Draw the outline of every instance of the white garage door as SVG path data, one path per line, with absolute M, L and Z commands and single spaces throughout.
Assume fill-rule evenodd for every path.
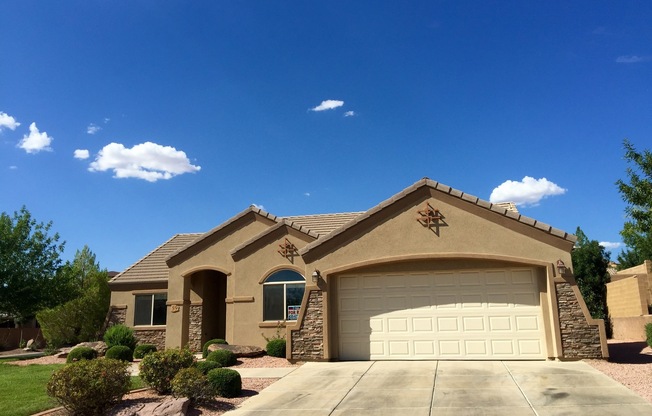
M 546 354 L 542 315 L 536 277 L 533 269 L 492 270 L 457 271 L 429 273 L 379 274 L 342 276 L 339 281 L 338 311 L 340 359 L 347 360 L 490 359 L 546 359 Z

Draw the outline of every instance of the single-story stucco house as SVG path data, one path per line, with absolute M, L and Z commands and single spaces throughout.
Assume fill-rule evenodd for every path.
M 494 204 L 425 178 L 365 212 L 278 217 L 253 206 L 204 234 L 178 234 L 111 280 L 111 308 L 108 321 L 132 326 L 141 340 L 169 348 L 187 346 L 196 351 L 208 339 L 225 338 L 230 344 L 266 346 L 265 338 L 278 332 L 287 339 L 287 357 L 294 360 L 567 359 L 608 357 L 604 321 L 591 318 L 569 268 L 575 236 L 522 215 L 510 204 Z

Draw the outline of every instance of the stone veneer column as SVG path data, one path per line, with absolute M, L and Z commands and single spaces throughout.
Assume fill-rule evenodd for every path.
M 602 359 L 602 354 L 599 325 L 595 324 L 589 324 L 583 312 L 578 299 L 570 283 L 555 283 L 556 288 L 560 327 L 562 346 L 562 357 L 568 359 L 576 359 L 591 358 Z
M 291 332 L 292 348 L 290 359 L 297 360 L 317 361 L 324 359 L 323 326 L 323 293 L 319 289 L 310 291 L 305 313 L 299 329 Z
M 117 307 L 115 306 L 111 306 L 107 319 L 107 323 L 105 325 L 107 328 L 114 325 L 121 324 L 126 325 L 126 316 L 127 306 L 121 306 Z
M 197 305 L 189 305 L 189 329 L 188 346 L 191 351 L 201 351 L 202 349 L 201 341 L 202 335 L 202 313 L 203 309 L 201 304 Z

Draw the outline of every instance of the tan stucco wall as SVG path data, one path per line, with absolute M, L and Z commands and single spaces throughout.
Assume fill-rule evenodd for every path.
M 234 270 L 234 262 L 230 254 L 235 247 L 257 235 L 276 223 L 251 212 L 244 217 L 237 220 L 231 225 L 216 233 L 217 240 L 208 238 L 198 246 L 195 251 L 181 261 L 176 261 L 171 264 L 168 285 L 168 306 L 166 344 L 167 348 L 181 347 L 188 343 L 188 320 L 189 306 L 191 302 L 200 303 L 201 299 L 196 292 L 191 290 L 190 279 L 193 273 L 203 270 L 216 270 L 227 275 L 227 298 L 235 297 Z M 233 316 L 234 312 L 232 303 L 228 303 L 226 309 L 226 323 L 234 322 Z M 227 323 L 226 337 L 228 342 L 232 343 L 231 337 L 233 333 L 229 328 Z
M 640 341 L 646 341 L 645 325 L 652 322 L 652 315 L 642 315 L 644 316 L 620 317 L 612 317 L 611 324 L 612 322 L 612 333 L 613 339 L 621 340 Z
M 498 264 L 525 265 L 535 267 L 541 271 L 540 290 L 547 336 L 546 342 L 549 357 L 561 356 L 561 348 L 556 307 L 549 307 L 557 304 L 552 284 L 555 271 L 553 266 L 560 258 L 568 267 L 572 264 L 570 253 L 573 243 L 567 240 L 547 234 L 530 226 L 434 190 L 425 188 L 371 216 L 367 222 L 352 228 L 306 253 L 306 273 L 310 274 L 315 269 L 319 270 L 326 282 L 324 289 L 326 359 L 335 358 L 337 341 L 335 289 L 337 275 L 342 273 L 359 271 L 368 268 L 387 271 L 400 271 L 406 267 L 452 269 L 489 266 Z M 417 221 L 418 211 L 423 209 L 426 201 L 443 215 L 445 224 L 439 227 L 438 234 Z
M 235 265 L 233 284 L 234 301 L 232 305 L 233 313 L 233 323 L 227 326 L 231 339 L 237 344 L 266 346 L 265 336 L 270 338 L 276 334 L 278 321 L 263 322 L 263 282 L 265 278 L 274 272 L 283 269 L 291 269 L 303 275 L 310 282 L 311 277 L 305 275 L 305 265 L 300 256 L 294 257 L 293 261 L 282 256 L 278 251 L 286 238 L 299 249 L 315 239 L 296 230 L 283 227 L 268 238 L 264 239 L 263 244 L 258 244 L 254 252 L 243 258 L 239 258 Z M 237 298 L 253 298 L 253 302 L 249 301 L 238 302 Z M 285 328 L 281 331 L 285 335 Z
M 640 316 L 648 314 L 647 301 L 646 299 L 648 291 L 646 274 L 640 277 L 634 276 L 611 282 L 607 284 L 607 305 L 609 313 L 612 318 Z

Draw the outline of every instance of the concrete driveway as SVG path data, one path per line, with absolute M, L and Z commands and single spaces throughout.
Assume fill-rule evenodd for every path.
M 394 362 L 365 362 L 306 363 L 243 404 L 241 408 L 227 414 L 232 415 L 282 415 L 286 416 L 355 415 L 511 415 L 622 415 L 633 416 L 652 415 L 652 405 L 622 385 L 582 362 L 458 361 L 430 361 Z

